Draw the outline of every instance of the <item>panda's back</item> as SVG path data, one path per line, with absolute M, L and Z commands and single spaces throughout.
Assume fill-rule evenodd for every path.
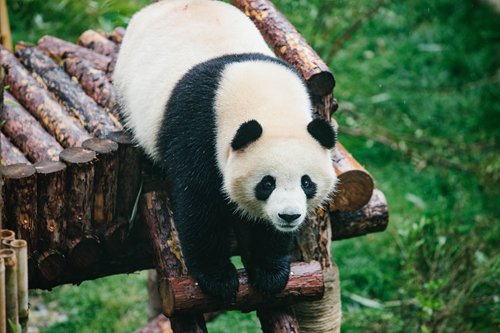
M 273 57 L 273 54 L 251 21 L 234 7 L 218 1 L 200 0 L 169 0 L 156 3 L 145 8 L 136 14 L 131 20 L 121 47 L 113 78 L 121 100 L 122 112 L 125 117 L 128 128 L 132 130 L 135 138 L 151 157 L 156 158 L 156 139 L 166 105 L 177 82 L 195 65 L 226 54 L 251 53 L 262 53 Z

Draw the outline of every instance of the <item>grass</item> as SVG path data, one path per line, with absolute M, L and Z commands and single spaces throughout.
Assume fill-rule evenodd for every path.
M 498 44 L 500 40 L 500 17 L 482 1 L 425 0 L 389 1 L 361 1 L 280 0 L 274 2 L 301 31 L 334 71 L 337 83 L 335 92 L 341 106 L 335 117 L 341 125 L 340 140 L 374 176 L 377 187 L 384 191 L 390 204 L 390 223 L 387 232 L 335 243 L 332 254 L 341 272 L 344 332 L 491 332 L 500 329 L 500 262 L 499 258 L 500 156 L 498 147 L 500 122 L 500 78 Z M 113 332 L 132 331 L 146 322 L 145 278 L 142 274 L 114 277 L 84 283 L 78 288 L 63 286 L 50 293 L 40 292 L 35 294 L 59 311 L 67 312 L 68 320 L 45 328 L 42 332 Z M 128 15 L 148 1 L 27 1 L 13 0 L 8 2 L 15 39 L 34 41 L 46 33 L 72 40 L 89 27 L 109 30 L 115 25 L 126 24 Z M 255 315 L 230 312 L 209 324 L 210 332 L 254 332 L 259 331 Z M 350 36 L 348 32 L 357 20 L 363 23 Z

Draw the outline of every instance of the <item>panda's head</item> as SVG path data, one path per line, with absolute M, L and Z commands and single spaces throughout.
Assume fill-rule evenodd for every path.
M 248 218 L 263 220 L 273 225 L 278 231 L 288 232 L 297 230 L 304 221 L 308 213 L 323 203 L 333 191 L 337 178 L 331 163 L 330 149 L 334 147 L 336 139 L 335 131 L 325 120 L 316 119 L 307 124 L 300 135 L 280 136 L 274 137 L 270 135 L 266 136 L 266 130 L 257 121 L 253 120 L 241 124 L 231 143 L 231 152 L 224 174 L 224 188 L 230 200 L 236 204 L 240 213 Z

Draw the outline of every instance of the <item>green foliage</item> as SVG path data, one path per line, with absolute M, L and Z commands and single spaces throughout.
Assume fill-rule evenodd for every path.
M 335 93 L 341 107 L 335 116 L 341 127 L 340 140 L 372 174 L 389 201 L 391 217 L 388 230 L 383 233 L 335 243 L 332 252 L 341 272 L 343 311 L 343 332 L 491 332 L 499 329 L 500 303 L 498 295 L 500 276 L 498 241 L 499 235 L 500 156 L 498 148 L 500 121 L 498 48 L 500 25 L 499 15 L 481 1 L 427 0 L 388 1 L 308 0 L 276 0 L 276 4 L 298 28 L 334 71 L 337 83 Z M 48 327 L 44 332 L 112 332 L 131 331 L 145 322 L 146 297 L 144 275 L 113 277 L 83 284 L 79 288 L 61 287 L 50 293 L 42 293 L 45 302 L 57 302 L 58 311 L 67 311 L 69 321 Z M 126 24 L 129 14 L 149 1 L 70 1 L 8 0 L 14 39 L 35 42 L 45 33 L 72 40 L 89 27 L 110 31 L 113 26 Z M 256 315 L 229 312 L 208 325 L 211 332 L 255 332 L 259 331 Z

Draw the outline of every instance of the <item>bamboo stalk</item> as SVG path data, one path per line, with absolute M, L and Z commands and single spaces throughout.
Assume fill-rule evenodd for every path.
M 27 323 L 29 315 L 28 290 L 28 251 L 27 242 L 21 239 L 17 239 L 10 242 L 10 247 L 14 250 L 16 254 L 17 268 L 17 276 L 18 298 L 18 313 L 19 321 L 21 325 L 23 332 L 27 332 Z
M 0 229 L 0 249 L 4 248 L 3 243 L 4 240 L 11 241 L 15 239 L 15 232 L 11 230 L 7 229 Z
M 5 276 L 5 267 L 4 258 L 0 256 L 0 333 L 6 333 L 6 297 Z
M 18 302 L 17 267 L 16 252 L 12 249 L 2 249 L 0 252 L 0 258 L 3 258 L 5 267 L 6 311 L 7 333 L 18 333 L 19 329 Z

